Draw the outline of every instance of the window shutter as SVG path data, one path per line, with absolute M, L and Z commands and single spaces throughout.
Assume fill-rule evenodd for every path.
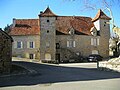
M 73 41 L 73 47 L 75 47 L 75 41 Z
M 67 41 L 67 47 L 69 47 L 69 41 Z
M 27 48 L 30 48 L 30 42 L 27 42 Z
M 91 40 L 91 45 L 94 45 L 94 41 L 92 37 Z
M 94 42 L 94 44 L 92 45 L 96 46 L 97 44 L 97 39 L 95 37 Z
M 13 44 L 14 48 L 17 48 L 17 43 L 18 42 L 14 41 L 14 46 Z
M 33 48 L 35 48 L 35 42 L 33 42 Z
M 33 59 L 35 59 L 35 54 L 33 54 Z
M 99 45 L 99 38 L 97 38 L 97 45 Z
M 23 48 L 23 42 L 21 42 L 21 48 Z

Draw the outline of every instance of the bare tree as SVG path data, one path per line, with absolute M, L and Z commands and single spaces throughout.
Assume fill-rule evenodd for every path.
M 118 36 L 120 37 L 120 28 L 116 25 L 114 21 L 114 17 L 112 11 L 112 9 L 111 8 L 116 5 L 118 5 L 120 8 L 120 0 L 82 0 L 81 2 L 83 3 L 83 7 L 81 11 L 90 10 L 95 10 L 102 9 L 104 11 L 108 11 L 109 13 L 109 17 L 110 15 L 111 21 L 109 22 L 107 22 L 107 24 L 111 24 L 112 25 L 112 29 L 113 33 L 114 33 Z M 69 0 L 72 1 L 78 1 L 76 0 Z

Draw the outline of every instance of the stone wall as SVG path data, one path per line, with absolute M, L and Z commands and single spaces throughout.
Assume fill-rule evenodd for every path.
M 107 49 L 109 49 L 107 45 L 108 45 L 108 41 L 107 40 L 101 41 L 101 37 L 99 36 L 93 37 L 95 36 L 81 35 L 74 35 L 73 41 L 75 41 L 75 47 L 67 47 L 67 41 L 71 40 L 71 36 L 69 35 L 57 35 L 56 38 L 56 43 L 59 43 L 60 45 L 60 50 L 57 50 L 57 53 L 60 53 L 60 58 L 63 59 L 64 59 L 65 55 L 66 55 L 68 56 L 66 57 L 71 56 L 67 54 L 69 54 L 69 51 L 71 51 L 73 56 L 74 56 L 74 54 L 80 53 L 78 54 L 84 57 L 88 57 L 91 53 L 92 54 L 93 49 L 94 50 L 98 51 L 98 55 L 99 54 L 105 58 L 108 57 L 108 54 L 105 52 L 109 50 Z M 99 40 L 99 45 L 93 46 L 95 45 L 91 45 L 91 38 L 98 38 Z M 104 42 L 104 46 L 102 46 L 103 44 Z M 69 59 L 71 57 L 67 58 Z
M 56 17 L 40 17 L 40 25 L 41 23 L 40 28 L 40 43 L 41 41 L 40 46 L 40 60 L 44 61 L 48 61 L 55 62 L 56 47 L 56 41 L 55 43 L 56 36 L 56 32 L 55 23 Z
M 10 73 L 11 66 L 12 54 L 12 38 L 11 37 L 6 34 L 8 33 L 6 33 L 1 30 L 0 31 L 0 73 Z
M 17 57 L 25 58 L 29 58 L 29 54 L 35 54 L 35 58 L 33 59 L 38 59 L 39 61 L 40 57 L 40 36 L 38 35 L 28 35 L 24 36 L 12 36 L 13 40 L 14 40 L 12 50 L 12 56 Z M 33 41 L 35 43 L 35 47 L 33 48 L 29 48 L 27 44 L 29 44 L 27 43 L 31 41 Z M 18 42 L 22 42 L 23 47 L 21 48 L 17 48 L 16 43 Z

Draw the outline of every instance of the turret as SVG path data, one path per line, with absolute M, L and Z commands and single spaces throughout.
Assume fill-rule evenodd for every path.
M 92 23 L 93 22 L 95 27 L 97 30 L 97 35 L 98 35 L 100 40 L 99 41 L 100 45 L 99 46 L 100 49 L 99 50 L 101 53 L 100 54 L 105 57 L 108 57 L 109 55 L 109 46 L 110 32 L 110 25 L 106 23 L 108 22 L 110 22 L 108 21 L 112 19 L 109 17 L 100 9 L 95 17 L 95 18 L 92 19 Z
M 55 39 L 56 37 L 56 26 L 55 28 L 56 15 L 51 11 L 49 7 L 45 10 L 46 11 L 40 13 L 39 15 L 40 27 L 40 59 L 43 61 L 50 62 L 48 61 L 52 62 L 55 62 L 56 45 Z

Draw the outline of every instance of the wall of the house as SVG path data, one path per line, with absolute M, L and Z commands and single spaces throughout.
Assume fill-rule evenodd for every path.
M 40 59 L 40 36 L 38 35 L 27 35 L 25 36 L 12 36 L 13 40 L 14 40 L 13 44 L 12 51 L 13 56 L 17 57 L 30 58 L 30 54 L 34 54 L 34 59 Z M 34 48 L 29 48 L 28 43 L 31 41 L 35 43 L 34 46 L 35 44 Z M 22 48 L 17 48 L 17 42 L 22 42 Z
M 71 56 L 76 54 L 76 56 L 78 52 L 81 56 L 82 56 L 86 57 L 91 54 L 92 54 L 91 40 L 91 36 L 81 35 L 76 35 L 72 36 L 73 40 L 74 42 L 75 40 L 75 47 L 67 47 L 67 40 L 68 42 L 71 38 L 71 36 L 69 35 L 57 35 L 56 38 L 56 43 L 59 43 L 60 45 L 60 51 L 59 49 L 57 53 L 60 53 L 60 59 L 62 60 L 66 59 L 67 56 L 67 59 L 74 57 L 75 56 Z
M 97 30 L 100 30 L 100 44 L 98 48 L 99 48 L 99 51 L 101 55 L 105 58 L 109 57 L 109 46 L 110 32 L 110 25 L 106 23 L 110 21 L 108 20 L 98 19 L 100 20 L 97 21 L 93 23 L 95 23 L 99 21 L 99 24 L 98 22 L 99 25 L 96 25 Z M 97 28 L 97 26 L 101 27 L 99 28 Z
M 50 61 L 55 62 L 56 47 L 55 42 L 56 35 L 55 26 L 55 22 L 56 18 L 54 17 L 40 17 L 40 25 L 41 23 L 40 28 L 40 43 L 41 41 L 40 46 L 40 60 L 45 61 Z

